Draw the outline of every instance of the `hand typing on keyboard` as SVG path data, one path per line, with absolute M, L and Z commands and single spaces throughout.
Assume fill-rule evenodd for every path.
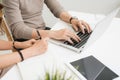
M 71 21 L 72 26 L 75 31 L 77 31 L 81 30 L 83 34 L 84 32 L 85 34 L 85 28 L 89 34 L 91 31 L 91 29 L 88 23 L 82 20 L 78 20 L 78 18 L 73 18 Z
M 68 41 L 70 44 L 73 44 L 73 40 L 77 42 L 80 42 L 81 39 L 80 39 L 80 37 L 77 36 L 77 34 L 75 34 L 75 33 L 67 29 L 60 29 L 60 30 L 55 30 L 54 32 L 52 29 L 51 32 L 49 32 L 49 35 L 52 38 L 57 40 L 64 40 L 64 41 Z M 72 40 L 72 39 L 74 39 Z
M 76 42 L 75 40 L 71 38 L 71 39 L 73 43 L 74 44 L 72 44 L 67 41 L 64 42 L 64 44 L 72 46 L 76 48 L 80 48 L 83 44 L 85 44 L 89 37 L 91 33 L 92 32 L 88 33 L 87 30 L 85 30 L 85 34 L 83 34 L 80 30 L 77 34 L 77 36 L 82 40 L 80 42 Z
M 59 29 L 61 30 L 57 30 L 53 31 L 55 30 L 50 30 L 49 33 L 49 37 L 53 39 L 66 41 L 68 42 L 64 42 L 71 45 L 75 45 L 77 43 L 81 42 L 81 39 L 82 37 L 75 33 L 67 29 Z M 89 34 L 86 29 L 85 32 L 87 34 Z M 81 31 L 80 33 L 83 35 L 84 35 Z

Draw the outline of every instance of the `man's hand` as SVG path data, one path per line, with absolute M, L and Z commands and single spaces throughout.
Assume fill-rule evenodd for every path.
M 52 29 L 49 33 L 50 38 L 52 38 L 58 40 L 62 40 L 67 41 L 72 44 L 73 44 L 72 40 L 70 39 L 73 39 L 77 42 L 81 41 L 80 40 L 80 38 L 73 32 L 67 29 L 59 29 L 61 30 L 52 31 Z
M 60 17 L 60 19 L 68 23 L 72 24 L 72 26 L 75 31 L 79 31 L 80 29 L 84 34 L 85 32 L 85 28 L 89 34 L 91 32 L 91 28 L 90 28 L 89 24 L 82 20 L 78 20 L 77 18 L 73 17 L 66 11 L 63 12 L 61 12 Z
M 84 32 L 85 34 L 85 28 L 89 34 L 91 32 L 91 28 L 90 28 L 89 24 L 82 20 L 78 20 L 77 18 L 73 18 L 71 21 L 72 26 L 75 31 L 77 31 L 81 30 L 83 34 Z

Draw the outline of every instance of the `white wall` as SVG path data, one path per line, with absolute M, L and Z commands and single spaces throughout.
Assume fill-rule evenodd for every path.
M 97 14 L 107 14 L 117 7 L 120 6 L 120 0 L 58 0 L 61 4 L 66 10 L 71 10 L 85 12 Z M 52 26 L 56 23 L 58 19 L 55 18 L 46 7 L 45 5 L 43 13 L 45 15 L 43 15 L 45 20 L 47 24 L 47 26 Z M 120 13 L 119 13 L 117 17 L 120 17 Z

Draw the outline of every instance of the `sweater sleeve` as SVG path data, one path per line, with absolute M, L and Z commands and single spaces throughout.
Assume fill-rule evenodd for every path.
M 4 10 L 5 17 L 9 27 L 10 27 L 12 33 L 15 38 L 19 38 L 30 39 L 32 36 L 32 32 L 33 28 L 28 27 L 30 26 L 25 25 L 25 24 L 22 18 L 21 12 L 19 8 L 20 4 L 19 6 L 19 0 L 3 0 L 3 4 L 5 5 Z
M 64 9 L 57 0 L 44 0 L 45 3 L 50 10 L 54 15 L 55 16 L 59 18 L 61 12 L 66 11 Z
M 22 39 L 20 38 L 25 39 L 31 39 L 32 37 L 32 32 L 34 28 L 31 28 L 24 24 L 24 22 L 18 22 L 10 26 L 12 27 L 11 30 L 13 34 L 16 39 Z

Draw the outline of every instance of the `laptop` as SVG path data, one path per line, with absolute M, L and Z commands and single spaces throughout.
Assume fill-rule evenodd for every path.
M 102 35 L 107 29 L 112 21 L 112 20 L 117 14 L 119 10 L 119 8 L 118 8 L 114 10 L 103 19 L 99 21 L 95 26 L 94 24 L 94 30 L 93 28 L 91 33 L 87 33 L 87 32 L 84 34 L 81 33 L 83 32 L 77 32 L 73 31 L 81 38 L 81 41 L 77 43 L 76 41 L 72 40 L 74 43 L 75 44 L 70 44 L 69 42 L 65 41 L 59 41 L 55 40 L 51 39 L 53 40 L 50 39 L 50 43 L 51 42 L 58 45 L 62 46 L 78 53 L 79 53 L 90 46 L 92 44 L 99 38 L 102 36 Z M 62 22 L 58 22 L 55 26 L 53 26 L 51 30 L 57 30 L 57 26 L 58 28 L 60 24 L 62 28 L 67 28 L 71 30 L 72 30 L 71 27 L 71 25 L 69 25 L 66 23 Z

